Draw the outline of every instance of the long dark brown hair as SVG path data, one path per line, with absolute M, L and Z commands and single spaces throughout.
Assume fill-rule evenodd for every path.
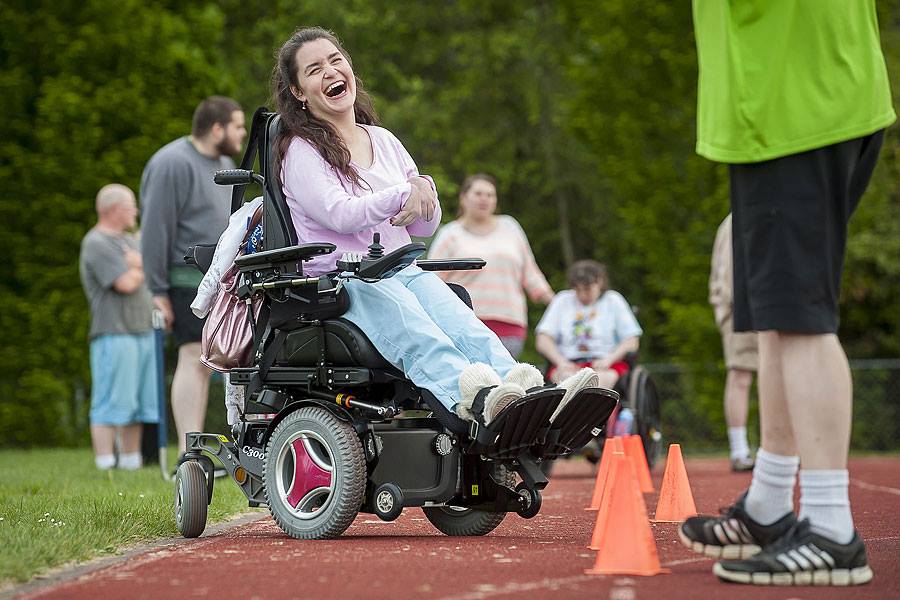
M 328 122 L 317 118 L 308 110 L 302 110 L 300 101 L 291 93 L 291 85 L 300 90 L 297 52 L 303 44 L 323 38 L 333 43 L 352 67 L 352 59 L 333 33 L 319 27 L 309 27 L 296 30 L 277 52 L 277 60 L 273 70 L 272 83 L 273 100 L 282 119 L 283 127 L 275 146 L 275 159 L 278 170 L 293 137 L 300 137 L 313 145 L 331 167 L 353 185 L 364 187 L 359 175 L 351 163 L 351 154 L 345 143 Z M 379 120 L 372 105 L 371 99 L 358 76 L 354 75 L 356 90 L 354 108 L 355 122 L 378 126 Z

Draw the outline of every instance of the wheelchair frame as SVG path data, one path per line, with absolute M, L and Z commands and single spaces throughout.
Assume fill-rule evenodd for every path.
M 529 519 L 538 513 L 547 479 L 539 466 L 542 460 L 572 453 L 598 433 L 619 400 L 615 390 L 585 390 L 585 413 L 560 413 L 563 424 L 552 428 L 549 420 L 564 391 L 556 388 L 531 390 L 528 396 L 513 403 L 488 426 L 482 421 L 462 422 L 426 390 L 417 388 L 376 352 L 362 332 L 339 316 L 347 307 L 341 276 L 304 277 L 302 262 L 335 250 L 332 244 L 296 244 L 296 234 L 276 177 L 271 149 L 280 127 L 279 115 L 259 109 L 253 119 L 249 145 L 240 169 L 217 172 L 216 183 L 235 186 L 231 212 L 241 205 L 244 186 L 254 181 L 263 186 L 263 251 L 235 259 L 243 279 L 237 295 L 248 302 L 255 293 L 265 297 L 253 328 L 254 366 L 229 370 L 230 383 L 245 386 L 245 411 L 231 434 L 187 433 L 187 452 L 180 458 L 176 476 L 176 524 L 184 537 L 198 537 L 205 527 L 206 511 L 214 489 L 212 456 L 218 459 L 254 506 L 267 505 L 278 525 L 293 538 L 318 539 L 340 536 L 359 512 L 370 512 L 385 520 L 394 520 L 406 506 L 421 506 L 430 522 L 447 535 L 483 535 L 494 529 L 510 511 Z M 339 260 L 339 267 L 361 279 L 376 280 L 407 265 L 425 250 L 421 244 L 412 244 L 385 254 L 376 238 L 365 257 Z M 417 262 L 425 270 L 480 268 L 485 262 L 477 259 Z M 186 260 L 206 271 L 213 248 L 194 246 Z M 258 151 L 262 176 L 249 170 Z M 424 411 L 423 416 L 397 418 L 401 411 Z M 465 290 L 453 289 L 465 301 Z M 515 473 L 523 480 L 515 486 Z

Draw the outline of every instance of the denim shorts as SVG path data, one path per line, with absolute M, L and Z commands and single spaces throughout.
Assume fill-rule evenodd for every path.
M 90 357 L 92 381 L 90 419 L 91 425 L 105 425 L 118 426 L 141 422 L 158 423 L 158 386 L 156 372 L 156 359 L 154 331 L 140 334 L 108 334 L 95 337 L 90 343 Z

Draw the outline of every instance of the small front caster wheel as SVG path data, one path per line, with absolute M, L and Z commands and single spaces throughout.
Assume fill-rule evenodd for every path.
M 207 517 L 208 500 L 207 477 L 203 468 L 197 461 L 189 461 L 181 464 L 176 471 L 175 482 L 175 509 L 176 525 L 180 533 L 187 538 L 198 537 L 205 528 Z
M 372 503 L 374 512 L 378 517 L 384 521 L 393 521 L 399 517 L 403 508 L 403 496 L 402 492 L 398 486 L 392 483 L 383 483 L 376 488 L 373 494 Z
M 532 518 L 539 513 L 542 503 L 542 497 L 539 490 L 527 487 L 523 481 L 516 486 L 515 490 L 519 497 L 519 507 L 516 513 L 522 517 L 528 519 Z

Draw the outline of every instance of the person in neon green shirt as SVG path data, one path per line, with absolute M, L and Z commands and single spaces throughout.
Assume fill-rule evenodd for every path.
M 734 331 L 758 331 L 761 443 L 749 489 L 721 517 L 692 517 L 681 525 L 680 540 L 693 550 L 723 559 L 712 570 L 722 580 L 756 584 L 864 584 L 872 579 L 863 542 L 854 528 L 848 497 L 848 456 L 852 406 L 852 386 L 846 356 L 837 336 L 840 281 L 849 220 L 871 177 L 883 139 L 883 129 L 896 120 L 880 41 L 874 0 L 692 0 L 699 65 L 697 153 L 729 165 L 733 219 Z M 801 495 L 799 516 L 793 512 L 793 491 L 799 469 Z

